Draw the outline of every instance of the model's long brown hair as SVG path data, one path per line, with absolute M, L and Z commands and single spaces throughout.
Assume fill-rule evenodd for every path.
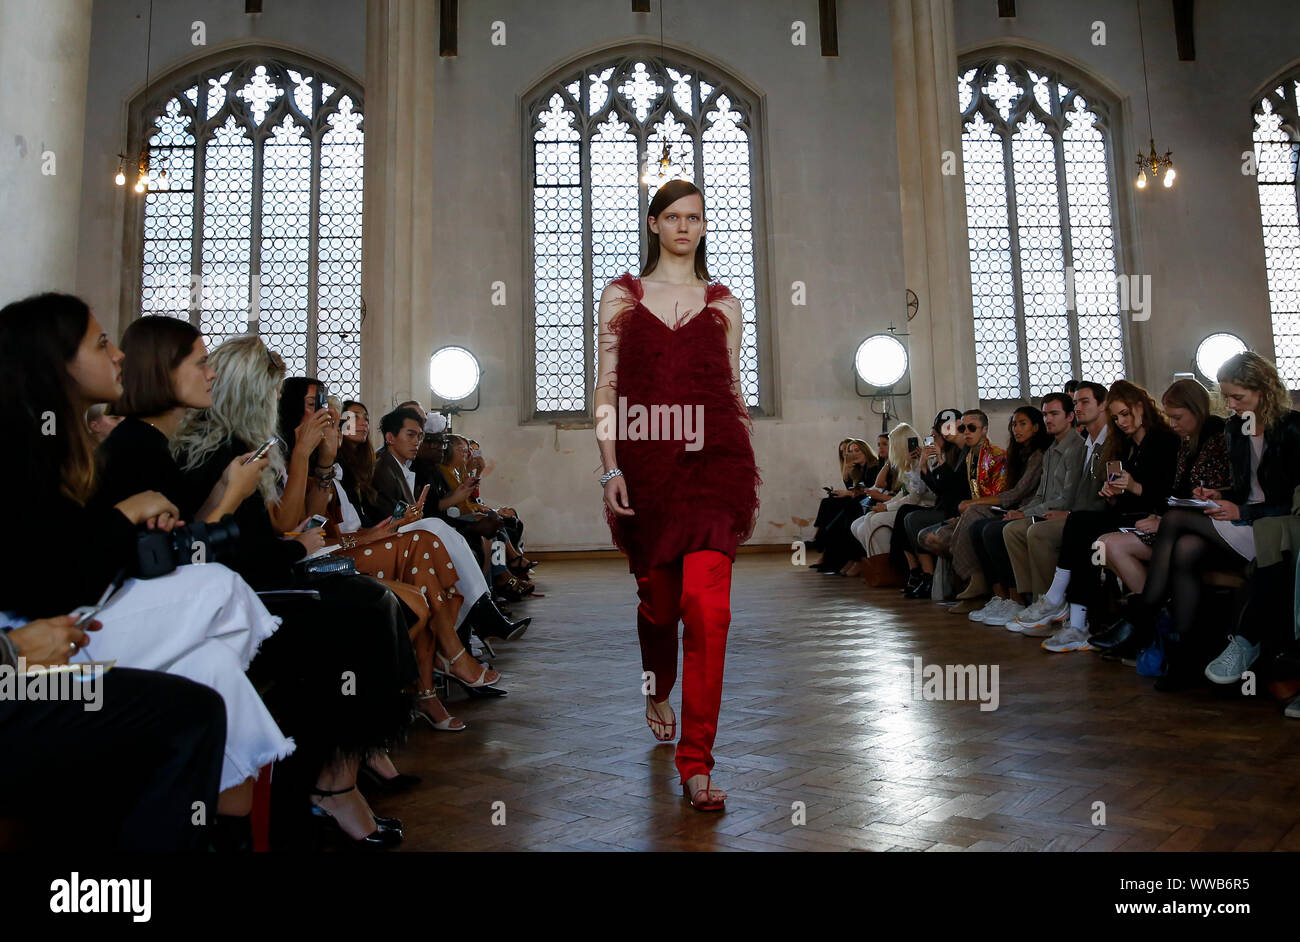
M 704 193 L 692 183 L 681 179 L 675 179 L 665 183 L 658 189 L 647 210 L 646 233 L 647 257 L 639 276 L 643 278 L 656 269 L 661 253 L 659 236 L 650 228 L 649 217 L 657 218 L 671 204 L 684 197 L 692 195 L 700 195 L 702 219 L 706 219 L 704 208 Z M 706 235 L 702 234 L 698 243 L 694 258 L 694 271 L 697 277 L 706 282 L 713 281 L 707 268 L 706 251 Z
M 1103 454 L 1104 461 L 1117 460 L 1120 453 L 1121 443 L 1127 441 L 1127 437 L 1120 430 L 1110 412 L 1110 405 L 1114 402 L 1122 402 L 1131 409 L 1136 405 L 1141 405 L 1143 413 L 1142 426 L 1148 436 L 1155 432 L 1170 431 L 1167 419 L 1162 410 L 1148 391 L 1134 383 L 1120 379 L 1110 385 L 1103 407 L 1106 411 L 1109 428 Z

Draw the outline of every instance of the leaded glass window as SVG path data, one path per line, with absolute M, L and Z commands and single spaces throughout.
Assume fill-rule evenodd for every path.
M 138 120 L 149 149 L 150 183 L 141 203 L 138 295 L 141 314 L 187 318 L 206 335 L 209 350 L 231 336 L 253 332 L 284 357 L 290 373 L 316 375 L 344 399 L 360 395 L 360 363 L 363 135 L 360 91 L 332 71 L 260 55 L 202 69 L 147 102 Z
M 740 382 L 747 405 L 760 407 L 764 377 L 760 367 L 759 289 L 756 220 L 761 218 L 755 184 L 759 173 L 754 98 L 734 82 L 691 65 L 642 56 L 600 59 L 546 83 L 529 101 L 526 129 L 531 209 L 532 259 L 533 415 L 590 414 L 598 363 L 595 355 L 599 300 L 606 283 L 626 271 L 640 274 L 647 209 L 659 186 L 642 180 L 648 158 L 656 161 L 668 141 L 680 177 L 700 185 L 706 200 L 706 255 L 711 276 L 726 284 L 742 305 L 743 321 Z
M 1297 162 L 1300 157 L 1300 122 L 1297 118 L 1297 98 L 1300 94 L 1300 77 L 1291 76 L 1258 102 L 1254 110 L 1254 144 L 1256 176 L 1260 206 L 1276 362 L 1279 374 L 1290 389 L 1300 388 L 1300 215 L 1297 196 Z
M 1060 390 L 1073 377 L 1107 384 L 1125 375 L 1126 343 L 1116 284 L 1118 266 L 1110 153 L 1111 135 L 1106 105 L 1049 70 L 1002 58 L 964 67 L 958 81 L 970 255 L 978 393 L 981 400 L 1021 400 Z

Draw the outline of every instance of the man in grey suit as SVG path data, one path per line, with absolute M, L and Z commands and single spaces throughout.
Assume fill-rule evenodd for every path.
M 1108 432 L 1108 419 L 1104 406 L 1108 388 L 1097 383 L 1081 382 L 1074 394 L 1075 420 L 1087 436 L 1072 450 L 1075 472 L 1072 489 L 1067 487 L 1064 507 L 1039 508 L 1036 512 L 1045 518 L 1038 522 L 1008 524 L 1003 532 L 1005 544 L 1012 561 L 1019 592 L 1034 592 L 1036 600 L 1006 625 L 1007 629 L 1031 637 L 1049 637 L 1055 632 L 1054 623 L 1064 621 L 1069 612 L 1069 604 L 1053 605 L 1045 598 L 1055 575 L 1066 518 L 1071 511 L 1100 510 L 1105 504 L 1099 492 L 1105 481 L 1105 471 L 1102 455 Z M 1078 436 L 1078 432 L 1070 429 L 1066 436 Z

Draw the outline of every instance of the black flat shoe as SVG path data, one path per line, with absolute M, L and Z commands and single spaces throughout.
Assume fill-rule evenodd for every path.
M 422 782 L 421 777 L 400 773 L 392 778 L 386 778 L 380 775 L 367 766 L 362 765 L 358 771 L 359 778 L 363 780 L 367 787 L 385 795 L 397 794 L 406 791 Z
M 402 830 L 402 823 L 400 819 L 389 817 L 384 817 L 371 813 L 380 831 L 396 831 L 400 834 Z
M 917 584 L 915 588 L 905 593 L 904 597 L 912 600 L 929 598 L 932 594 L 933 580 L 933 576 L 925 576 Z

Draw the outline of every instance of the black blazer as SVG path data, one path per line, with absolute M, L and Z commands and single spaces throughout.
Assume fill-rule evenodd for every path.
M 967 475 L 966 460 L 969 448 L 963 446 L 954 467 L 942 461 L 932 470 L 922 471 L 922 478 L 936 495 L 936 508 L 942 511 L 946 519 L 957 516 L 961 513 L 958 508 L 961 502 L 971 497 L 970 482 Z
M 1169 508 L 1167 502 L 1174 488 L 1180 439 L 1171 429 L 1150 429 L 1139 446 L 1130 438 L 1123 442 L 1119 454 L 1112 456 L 1112 460 L 1121 460 L 1124 468 L 1143 488 L 1141 495 L 1128 492 L 1119 495 L 1111 506 L 1114 512 L 1129 515 L 1144 515 L 1163 512 Z M 1101 480 L 1105 481 L 1105 471 L 1103 467 Z
M 1248 437 L 1242 434 L 1243 418 L 1234 415 L 1227 421 L 1226 434 L 1233 486 L 1223 494 L 1226 499 L 1241 506 L 1241 520 L 1252 521 L 1260 517 L 1291 514 L 1293 493 L 1300 482 L 1300 412 L 1288 410 L 1280 420 L 1264 432 L 1264 445 L 1258 469 L 1259 482 L 1265 496 L 1264 504 L 1249 505 L 1245 503 L 1250 493 L 1251 446 Z

